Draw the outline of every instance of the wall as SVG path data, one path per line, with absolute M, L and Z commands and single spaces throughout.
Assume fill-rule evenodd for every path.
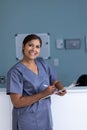
M 54 59 L 57 58 L 59 59 L 59 66 L 55 67 L 59 76 L 59 78 L 63 83 L 65 86 L 69 85 L 72 81 L 77 79 L 79 75 L 83 73 L 87 73 L 87 60 L 86 62 L 87 56 L 87 52 L 85 52 L 85 43 L 84 38 L 87 34 L 87 29 L 86 31 L 87 23 L 87 19 L 86 15 L 87 9 L 86 4 L 87 6 L 87 1 L 85 0 L 43 0 L 45 1 L 39 0 L 14 0 L 16 1 L 8 0 L 0 0 L 0 75 L 5 75 L 5 77 L 8 70 L 13 64 L 17 62 L 15 54 L 15 34 L 20 33 L 46 33 L 46 32 L 50 33 L 51 39 L 50 38 L 51 42 L 50 41 L 51 47 L 51 59 L 47 61 L 54 66 Z M 64 49 L 60 50 L 56 48 L 55 44 L 55 40 L 59 38 L 63 38 L 61 39 L 70 38 L 80 38 L 81 40 L 81 48 L 76 50 L 66 50 Z M 1 84 L 0 87 L 5 87 L 5 84 Z

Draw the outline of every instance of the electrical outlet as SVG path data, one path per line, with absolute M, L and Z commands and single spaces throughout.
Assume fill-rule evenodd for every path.
M 0 76 L 0 84 L 6 83 L 5 82 L 5 76 Z

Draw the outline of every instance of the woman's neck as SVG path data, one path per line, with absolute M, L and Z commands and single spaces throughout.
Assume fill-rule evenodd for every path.
M 20 61 L 23 63 L 28 65 L 32 65 L 35 64 L 35 60 L 31 59 L 26 59 L 24 58 Z
M 35 60 L 28 60 L 22 59 L 21 62 L 23 64 L 32 71 L 36 74 L 38 74 L 38 68 L 35 62 Z

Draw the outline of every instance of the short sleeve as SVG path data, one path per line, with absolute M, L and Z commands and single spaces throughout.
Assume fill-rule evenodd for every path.
M 48 73 L 50 83 L 51 85 L 54 81 L 58 80 L 58 78 L 55 68 L 49 64 L 43 59 L 41 59 L 43 58 L 39 59 L 47 73 Z
M 50 65 L 48 65 L 48 68 L 49 78 L 51 85 L 54 81 L 58 80 L 58 77 L 56 71 L 54 67 Z
M 23 88 L 23 79 L 21 74 L 16 70 L 10 70 L 7 74 L 7 84 L 6 88 L 7 94 L 14 93 L 18 94 L 22 94 Z

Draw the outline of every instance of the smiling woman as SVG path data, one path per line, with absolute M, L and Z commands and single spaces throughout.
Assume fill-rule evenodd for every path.
M 24 57 L 23 56 L 23 60 L 25 60 L 25 58 L 30 59 L 34 58 L 33 59 L 37 57 L 39 55 L 41 46 L 42 46 L 42 42 L 40 38 L 40 37 L 37 36 L 36 38 L 36 35 L 33 34 L 28 36 L 24 39 L 22 49 Z M 33 38 L 33 39 L 32 40 L 32 38 Z
M 38 69 L 36 63 L 34 61 L 35 58 L 37 58 L 40 52 L 40 49 L 42 45 L 42 41 L 41 41 L 40 37 L 37 36 L 33 34 L 31 35 L 29 35 L 26 37 L 25 38 L 23 41 L 22 51 L 24 56 L 22 60 L 21 59 L 21 63 L 25 65 L 27 67 L 33 72 L 36 74 L 38 74 Z M 32 61 L 33 64 L 31 64 Z
M 22 49 L 23 53 L 23 58 L 8 71 L 7 76 L 7 94 L 9 94 L 12 102 L 13 104 L 13 114 L 12 119 L 13 117 L 13 123 L 12 125 L 13 129 L 11 130 L 53 130 L 52 116 L 51 113 L 51 99 L 49 95 L 53 94 L 56 90 L 56 89 L 60 90 L 64 88 L 60 81 L 58 81 L 57 75 L 53 68 L 45 62 L 46 61 L 41 58 L 38 58 L 42 44 L 42 41 L 40 37 L 34 34 L 33 34 L 26 36 L 23 41 Z M 66 89 L 64 89 L 64 91 L 57 94 L 61 96 L 62 96 L 66 94 Z M 43 98 L 46 97 L 48 98 Z M 44 115 L 45 112 L 45 117 Z

